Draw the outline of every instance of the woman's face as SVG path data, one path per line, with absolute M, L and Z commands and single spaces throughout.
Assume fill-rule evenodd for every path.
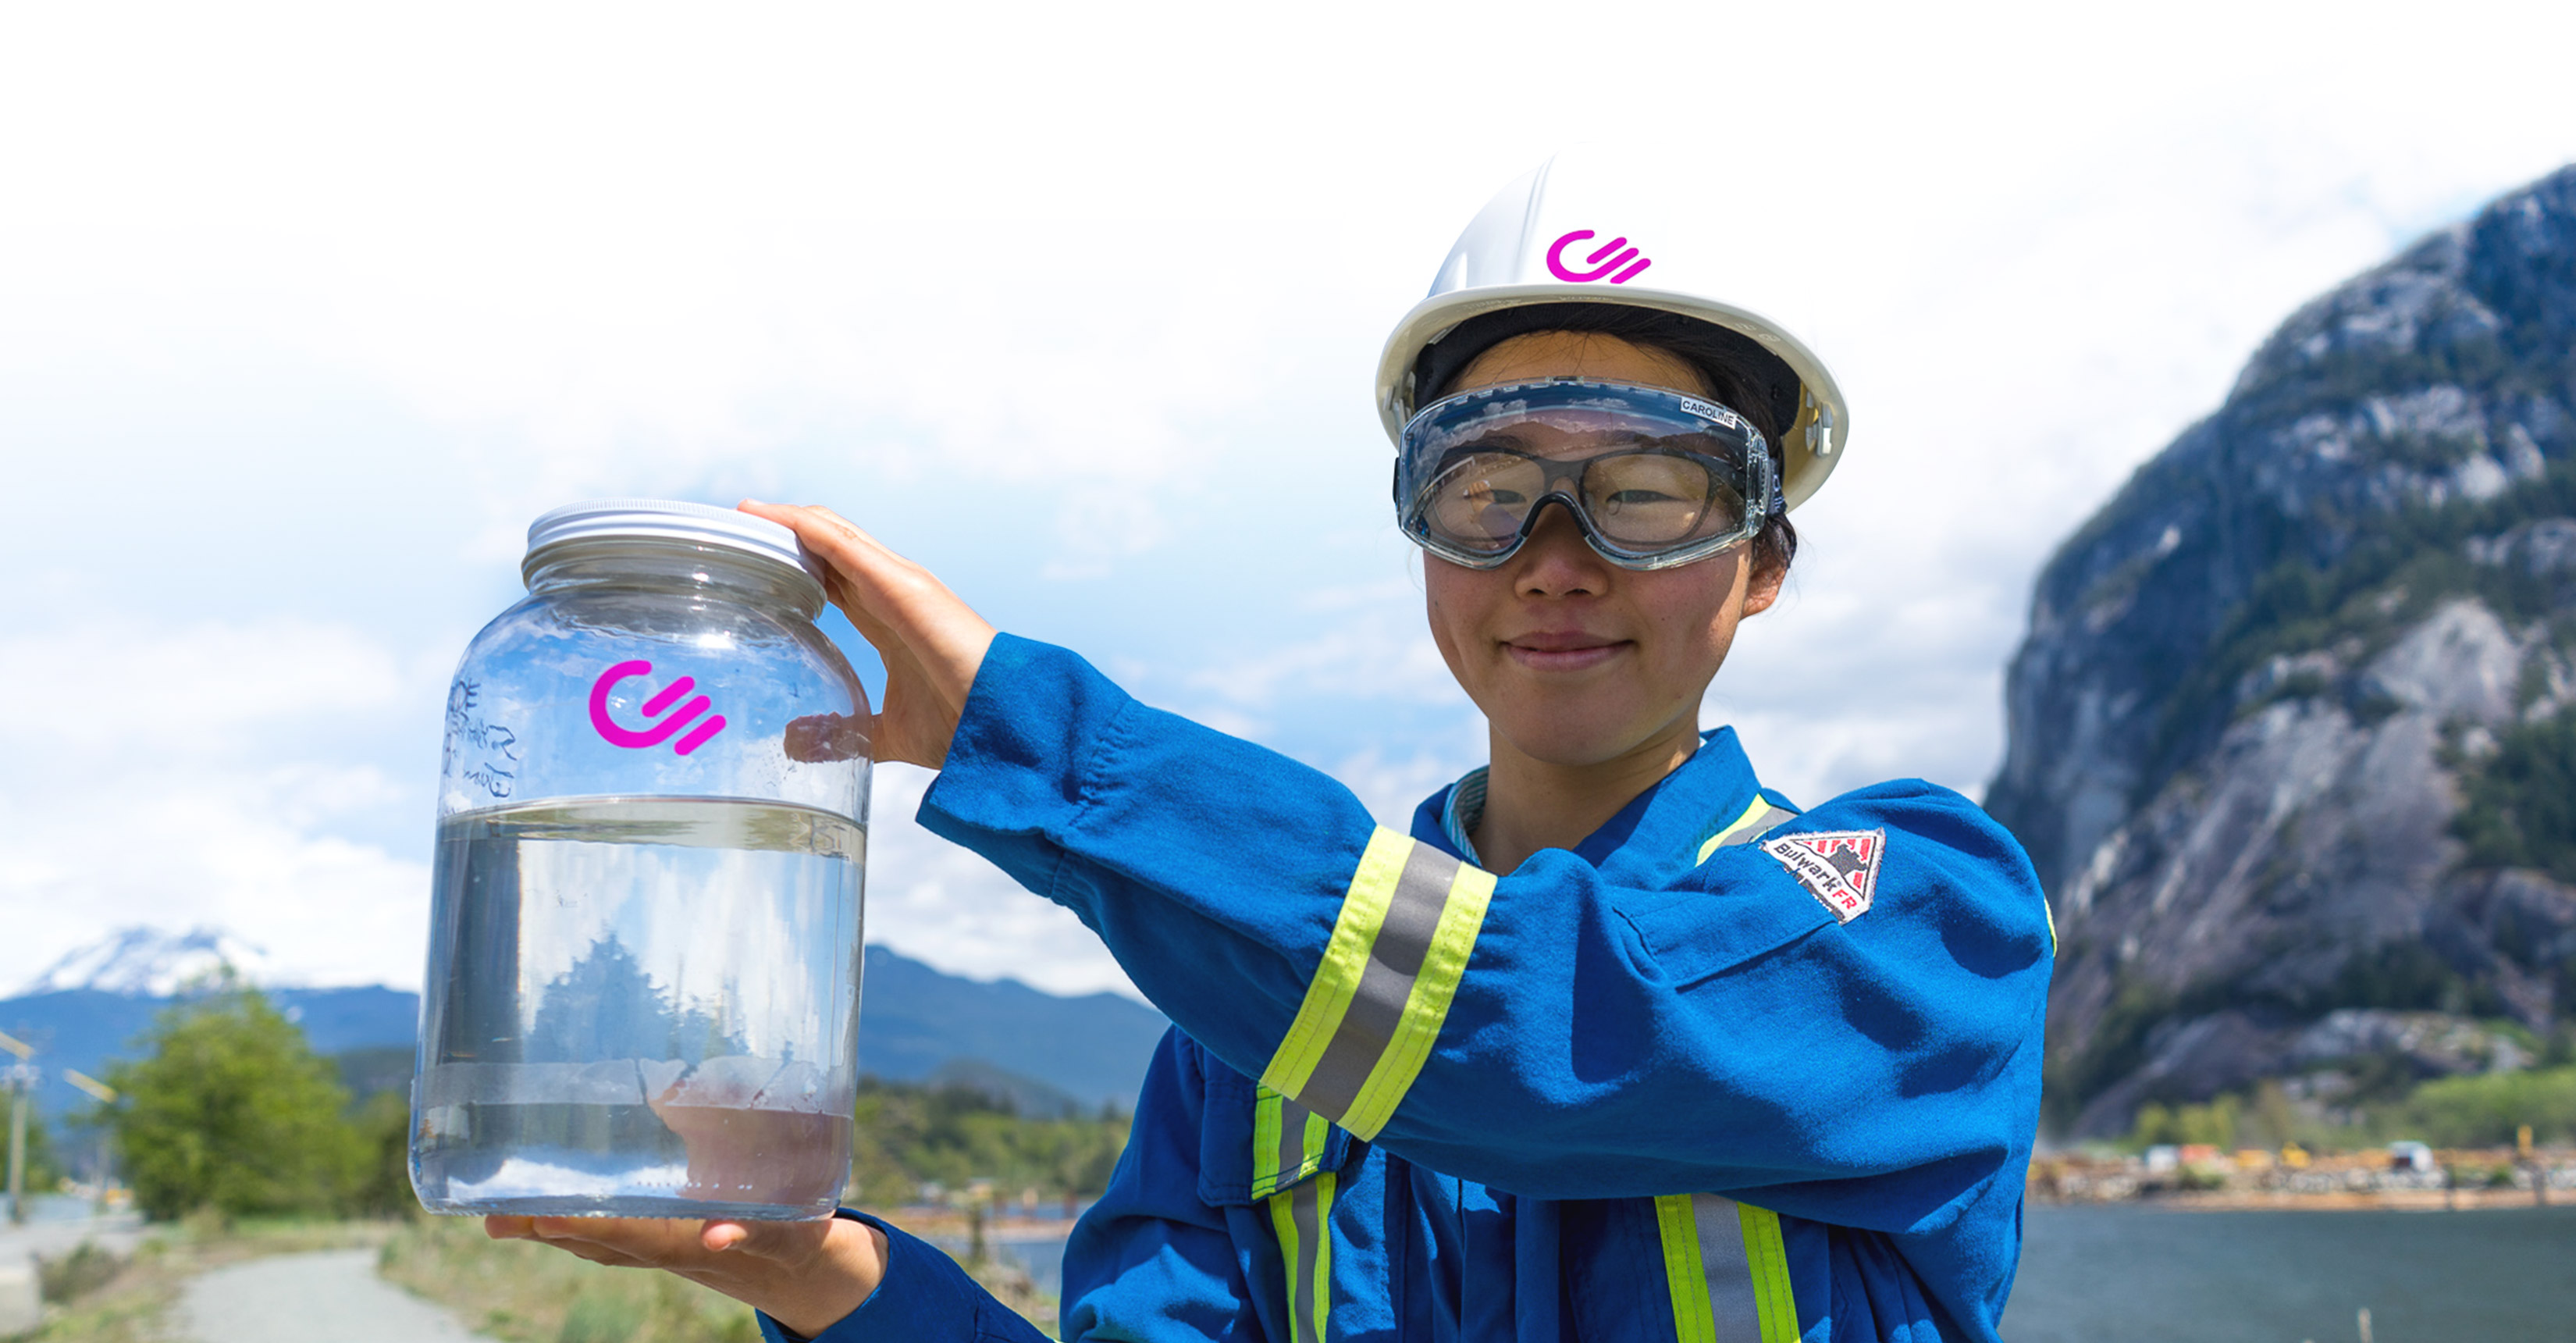
M 1494 570 L 1471 569 L 1425 555 L 1428 623 L 1453 674 L 1502 738 L 1525 755 L 1554 765 L 1581 766 L 1612 760 L 1681 730 L 1695 732 L 1700 699 L 1725 658 L 1739 620 L 1769 607 L 1779 592 L 1779 575 L 1754 583 L 1746 545 L 1671 570 L 1635 571 L 1614 566 L 1591 549 L 1566 508 L 1549 505 L 1520 550 Z M 1657 386 L 1704 397 L 1709 392 L 1692 368 L 1672 356 L 1608 336 L 1541 331 L 1501 342 L 1467 366 L 1451 391 L 1544 378 L 1576 376 Z

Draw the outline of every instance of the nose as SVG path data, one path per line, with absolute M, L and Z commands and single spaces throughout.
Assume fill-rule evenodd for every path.
M 1514 592 L 1526 597 L 1560 597 L 1600 595 L 1607 590 L 1609 565 L 1589 544 L 1569 507 L 1558 501 L 1542 502 L 1524 544 L 1513 558 Z

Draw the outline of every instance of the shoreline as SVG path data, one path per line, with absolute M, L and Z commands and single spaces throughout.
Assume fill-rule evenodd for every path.
M 2142 1155 L 2063 1152 L 2036 1158 L 2030 1167 L 2026 1194 L 2031 1202 L 2058 1206 L 2130 1204 L 2182 1211 L 2470 1211 L 2523 1207 L 2576 1207 L 2576 1151 L 2565 1149 L 2431 1149 L 2402 1142 L 2389 1152 L 2351 1151 L 2318 1154 L 2292 1148 L 2280 1153 L 2248 1148 L 2229 1153 L 2209 1148 L 2156 1149 Z
M 2529 1189 L 2500 1189 L 2338 1191 L 2228 1190 L 2158 1193 L 2123 1199 L 2054 1198 L 2034 1193 L 2032 1202 L 2048 1207 L 2096 1207 L 2119 1206 L 2177 1212 L 2381 1212 L 2392 1211 L 2434 1213 L 2543 1208 L 2576 1209 L 2576 1194 L 2558 1190 L 2545 1202 L 2537 1200 Z

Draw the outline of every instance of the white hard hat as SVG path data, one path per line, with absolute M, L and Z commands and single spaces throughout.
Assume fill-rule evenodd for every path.
M 1782 258 L 1731 234 L 1729 210 L 1675 210 L 1646 179 L 1683 170 L 1669 161 L 1653 174 L 1606 162 L 1597 154 L 1563 153 L 1502 189 L 1466 227 L 1442 265 L 1427 297 L 1398 322 L 1383 351 L 1375 388 L 1381 416 L 1394 439 L 1431 388 L 1415 386 L 1426 352 L 1469 319 L 1531 305 L 1574 303 L 1630 305 L 1697 319 L 1746 338 L 1793 374 L 1797 389 L 1781 388 L 1783 499 L 1792 509 L 1816 491 L 1841 457 L 1849 429 L 1843 397 L 1823 362 L 1809 347 L 1764 313 L 1795 310 L 1798 275 Z

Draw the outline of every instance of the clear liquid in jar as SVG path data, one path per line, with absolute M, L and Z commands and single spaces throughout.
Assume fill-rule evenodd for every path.
M 808 808 L 741 799 L 598 798 L 549 801 L 459 813 L 440 824 L 432 941 L 414 1105 L 413 1180 L 432 1212 L 613 1216 L 799 1218 L 829 1215 L 847 1176 L 854 1096 L 865 830 L 847 818 Z

